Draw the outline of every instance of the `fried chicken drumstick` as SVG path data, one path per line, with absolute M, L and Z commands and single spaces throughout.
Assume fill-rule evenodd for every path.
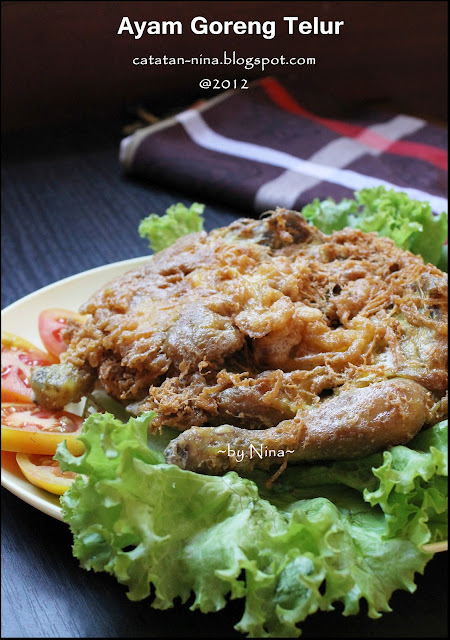
M 353 458 L 409 441 L 422 427 L 440 420 L 447 412 L 447 275 L 409 252 L 398 249 L 390 239 L 348 228 L 325 236 L 298 213 L 280 208 L 258 220 L 241 219 L 224 228 L 184 236 L 169 248 L 153 256 L 145 266 L 130 272 L 98 291 L 80 310 L 89 317 L 83 325 L 71 325 L 66 332 L 68 347 L 59 365 L 34 369 L 31 381 L 37 403 L 54 410 L 79 399 L 96 384 L 138 413 L 149 410 L 158 412 L 150 427 L 154 431 L 166 424 L 183 432 L 166 449 L 166 460 L 188 469 L 219 474 L 232 468 L 244 470 L 281 461 L 249 455 L 253 448 L 271 448 L 293 461 Z M 228 451 L 242 450 L 240 461 Z

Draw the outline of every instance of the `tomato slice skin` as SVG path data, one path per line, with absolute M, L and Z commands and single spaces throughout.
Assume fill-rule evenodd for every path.
M 39 349 L 31 343 L 26 340 L 6 331 L 1 331 L 1 398 L 2 402 L 30 402 L 32 395 L 32 391 L 29 381 L 29 377 L 32 367 L 37 366 L 45 366 L 57 363 L 58 359 L 54 356 Z
M 77 324 L 82 324 L 86 321 L 86 317 L 76 312 L 70 310 L 59 308 L 51 308 L 45 310 L 40 314 L 38 322 L 38 328 L 40 337 L 45 347 L 49 353 L 57 357 L 67 350 L 68 345 L 63 340 L 61 334 L 70 321 Z
M 53 455 L 59 443 L 65 440 L 68 449 L 74 455 L 81 455 L 84 451 L 84 445 L 77 437 L 81 433 L 83 418 L 67 411 L 52 412 L 32 403 L 25 404 L 15 403 L 1 403 L 1 449 L 7 451 Z
M 70 472 L 62 472 L 60 468 L 59 463 L 53 460 L 52 456 L 35 454 L 17 453 L 16 460 L 22 472 L 29 482 L 38 487 L 57 495 L 62 495 L 71 485 L 74 481 L 77 474 Z

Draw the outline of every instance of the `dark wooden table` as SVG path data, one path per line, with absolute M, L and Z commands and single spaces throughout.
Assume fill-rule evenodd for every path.
M 192 202 L 192 196 L 125 179 L 121 175 L 117 160 L 120 127 L 111 125 L 103 131 L 50 131 L 36 135 L 28 133 L 6 141 L 3 146 L 2 269 L 2 307 L 43 286 L 65 277 L 103 264 L 147 254 L 146 244 L 137 235 L 138 222 L 151 212 L 161 213 L 175 201 Z M 242 615 L 242 603 L 234 601 L 221 613 L 205 615 L 180 607 L 164 612 L 152 610 L 148 601 L 133 603 L 126 598 L 125 589 L 110 576 L 83 571 L 71 554 L 71 535 L 66 525 L 43 514 L 2 488 L 2 637 L 240 637 L 232 628 Z M 391 601 L 393 612 L 371 621 L 364 613 L 344 619 L 339 612 L 312 615 L 302 626 L 304 637 L 447 637 L 447 553 L 439 553 L 428 564 L 424 576 L 417 576 L 418 587 L 416 593 L 396 592 Z M 228 223 L 240 214 L 216 203 L 207 203 L 206 224 L 208 229 Z

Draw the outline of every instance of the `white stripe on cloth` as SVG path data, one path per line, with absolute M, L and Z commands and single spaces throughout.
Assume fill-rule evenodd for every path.
M 175 116 L 176 120 L 181 123 L 192 140 L 201 147 L 220 153 L 287 169 L 328 182 L 346 187 L 355 191 L 363 188 L 376 187 L 382 185 L 390 189 L 400 190 L 408 194 L 411 198 L 421 201 L 428 201 L 434 211 L 439 213 L 447 209 L 447 199 L 432 195 L 418 189 L 401 187 L 390 182 L 361 174 L 351 170 L 339 169 L 297 158 L 287 153 L 264 146 L 232 139 L 217 133 L 210 128 L 198 112 L 192 110 L 183 112 Z
M 335 139 L 310 156 L 309 161 L 327 165 L 337 169 L 347 166 L 365 154 L 379 155 L 393 142 L 422 128 L 426 123 L 422 120 L 407 116 L 396 116 L 388 122 L 372 126 L 368 128 L 354 139 L 345 137 Z M 287 170 L 276 178 L 267 182 L 261 186 L 255 196 L 255 210 L 263 211 L 271 207 L 275 201 L 281 207 L 292 208 L 300 195 L 305 191 L 314 187 L 320 182 L 317 178 L 301 174 L 295 171 Z M 364 143 L 371 133 L 376 133 L 388 139 L 382 148 L 376 149 Z
M 173 126 L 178 123 L 173 117 L 169 117 L 155 124 L 151 124 L 138 130 L 134 133 L 121 140 L 119 156 L 119 161 L 124 171 L 132 171 L 136 153 L 141 143 L 147 136 Z M 200 111 L 208 110 L 220 102 L 230 97 L 234 91 L 227 91 L 211 99 L 196 108 Z

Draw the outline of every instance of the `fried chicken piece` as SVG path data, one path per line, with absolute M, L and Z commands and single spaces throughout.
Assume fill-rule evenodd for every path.
M 337 397 L 326 400 L 316 409 L 298 413 L 294 419 L 284 421 L 272 428 L 254 431 L 226 425 L 217 428 L 207 427 L 192 427 L 170 442 L 165 452 L 166 462 L 178 465 L 182 468 L 210 474 L 221 474 L 229 470 L 248 472 L 256 467 L 265 468 L 287 456 L 290 462 L 349 459 L 362 457 L 390 446 L 406 443 L 419 431 L 429 418 L 433 403 L 432 395 L 417 383 L 404 379 L 394 379 L 376 383 L 366 387 L 342 391 Z
M 395 392 L 404 400 L 409 398 L 407 389 L 415 389 L 416 396 L 431 402 L 435 418 L 443 415 L 447 382 L 447 283 L 445 275 L 433 265 L 425 265 L 420 257 L 398 249 L 390 239 L 348 228 L 325 236 L 296 212 L 278 209 L 257 220 L 243 218 L 222 229 L 188 235 L 151 258 L 145 266 L 125 274 L 96 293 L 80 310 L 89 316 L 85 323 L 67 329 L 68 348 L 62 359 L 65 365 L 94 373 L 98 385 L 115 398 L 134 407 L 137 413 L 149 410 L 158 412 L 150 427 L 155 430 L 166 424 L 185 432 L 178 443 L 218 434 L 223 424 L 241 439 L 240 428 L 250 443 L 277 432 L 279 445 L 285 433 L 286 445 L 294 438 L 295 451 L 306 452 L 300 435 L 314 418 L 339 407 L 339 420 L 328 419 L 327 429 L 344 434 L 349 414 L 341 398 L 353 392 L 380 409 L 381 400 L 374 391 L 385 387 L 395 408 Z M 399 433 L 392 421 L 377 421 L 375 409 L 367 408 L 378 428 L 372 441 L 372 428 L 348 431 L 348 438 L 342 436 L 349 455 L 362 455 L 369 450 L 363 442 L 372 442 L 372 450 L 404 440 L 424 424 L 425 415 L 413 400 L 401 410 L 405 416 Z M 49 395 L 43 387 L 40 402 L 59 409 L 69 400 L 53 386 Z M 341 456 L 336 438 L 331 436 L 326 456 Z M 199 470 L 209 465 L 199 453 L 192 457 Z M 307 451 L 324 451 L 316 436 Z M 402 378 L 406 383 L 392 385 L 389 381 Z M 59 376 L 62 391 L 66 388 L 63 375 Z

